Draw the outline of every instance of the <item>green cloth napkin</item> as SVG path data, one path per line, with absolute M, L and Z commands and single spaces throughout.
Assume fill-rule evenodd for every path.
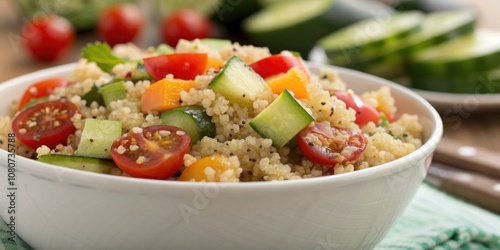
M 500 216 L 454 198 L 424 183 L 419 189 L 415 197 L 409 206 L 391 229 L 383 241 L 378 244 L 375 250 L 390 249 L 494 249 L 500 249 Z
M 422 184 L 407 210 L 391 229 L 386 237 L 374 250 L 393 249 L 500 249 L 500 217 L 494 214 L 456 199 L 426 184 Z M 20 250 L 33 249 L 18 237 L 16 243 L 8 240 L 8 229 L 3 221 L 0 225 L 0 237 L 1 241 L 0 250 Z
M 0 250 L 31 250 L 32 248 L 26 243 L 21 239 L 19 237 L 15 237 L 15 241 L 13 241 L 9 239 L 10 233 L 8 227 L 4 222 L 4 221 L 0 219 Z

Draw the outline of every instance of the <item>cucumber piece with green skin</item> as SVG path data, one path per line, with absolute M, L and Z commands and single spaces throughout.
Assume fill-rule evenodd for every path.
M 90 105 L 94 102 L 96 102 L 99 106 L 103 106 L 104 105 L 104 101 L 102 96 L 100 92 L 100 87 L 96 86 L 98 85 L 93 85 L 91 89 L 80 98 L 83 98 L 81 99 L 86 101 L 86 106 L 90 107 Z
M 236 103 L 243 107 L 252 107 L 255 100 L 261 93 L 269 89 L 267 84 L 262 77 L 256 73 L 247 65 L 237 57 L 234 56 L 228 60 L 217 76 L 212 79 L 208 86 L 211 89 L 215 92 L 225 97 L 229 102 Z
M 323 48 L 330 57 L 344 57 L 348 51 L 357 51 L 353 55 L 358 57 L 363 56 L 367 53 L 379 51 L 383 46 L 390 46 L 399 42 L 403 38 L 419 30 L 420 25 L 424 18 L 424 14 L 416 12 L 406 12 L 393 15 L 380 17 L 358 22 L 335 32 L 334 32 L 318 41 L 318 45 Z
M 159 18 L 164 17 L 180 9 L 186 8 L 195 10 L 206 16 L 210 16 L 217 10 L 219 5 L 221 4 L 221 0 L 160 0 L 156 1 L 152 1 L 150 4 L 154 5 L 151 7 L 158 12 L 157 14 Z
M 396 61 L 399 65 L 405 59 L 412 54 L 422 50 L 442 43 L 460 36 L 474 32 L 476 17 L 475 13 L 465 10 L 458 11 L 440 12 L 427 15 L 420 26 L 420 30 L 398 41 L 397 43 L 365 53 L 360 53 L 358 49 L 354 47 L 350 50 L 346 50 L 343 55 L 337 55 L 327 52 L 330 62 L 340 66 L 356 68 L 365 68 L 374 64 L 391 61 Z
M 302 106 L 298 100 L 294 98 L 290 91 L 285 89 L 271 104 L 250 121 L 249 125 L 262 137 L 271 139 L 275 148 L 281 148 L 299 133 L 303 129 L 314 120 L 313 116 Z
M 75 154 L 79 156 L 98 158 L 111 159 L 110 150 L 111 146 L 116 139 L 121 136 L 122 132 L 122 124 L 120 121 L 104 120 L 100 120 L 87 118 L 84 125 L 80 141 Z
M 211 117 L 207 115 L 203 107 L 195 105 L 190 105 L 188 106 L 183 106 L 172 109 L 162 113 L 160 118 L 163 124 L 167 125 L 174 126 L 181 128 L 189 134 L 191 138 L 191 144 L 193 145 L 206 136 L 214 138 L 216 131 L 215 124 L 211 122 Z
M 174 52 L 176 50 L 170 46 L 166 44 L 163 43 L 159 45 L 154 49 L 154 52 L 160 55 L 165 54 L 169 54 Z
M 104 103 L 106 107 L 109 107 L 110 103 L 114 101 L 121 100 L 126 98 L 126 91 L 125 86 L 123 81 L 117 81 L 119 82 L 114 82 L 109 84 L 103 85 L 100 90 Z
M 392 6 L 396 9 L 400 11 L 417 10 L 425 12 L 437 12 L 455 10 L 466 9 L 470 9 L 471 7 L 470 5 L 466 4 L 462 1 L 452 0 L 398 0 L 392 2 L 396 3 Z
M 232 42 L 229 40 L 225 39 L 207 38 L 202 38 L 204 39 L 200 39 L 200 42 L 205 45 L 212 49 L 219 51 L 220 51 L 224 48 L 232 45 Z
M 255 0 L 221 0 L 219 7 L 215 13 L 213 14 L 212 19 L 222 24 L 226 28 L 230 31 L 238 32 L 241 28 L 241 23 L 244 19 L 253 14 L 261 9 L 261 5 Z
M 310 0 L 308 1 L 285 1 L 271 5 L 246 19 L 243 23 L 243 28 L 246 33 L 254 44 L 268 47 L 274 53 L 278 53 L 284 49 L 296 51 L 306 56 L 317 41 L 332 32 L 348 25 L 365 19 L 372 18 L 374 14 L 371 10 L 353 2 L 348 0 Z M 387 8 L 386 13 L 392 13 L 391 9 Z
M 497 69 L 479 72 L 474 72 L 458 74 L 442 75 L 414 74 L 410 74 L 409 77 L 411 81 L 411 86 L 414 88 L 440 92 L 457 93 L 480 94 L 500 93 L 500 68 Z
M 88 157 L 74 156 L 68 155 L 46 154 L 48 155 L 43 155 L 38 158 L 39 161 L 63 167 L 80 170 L 88 171 L 98 173 L 109 174 L 113 168 L 117 167 L 113 161 Z
M 424 50 L 412 55 L 407 65 L 408 73 L 413 74 L 424 73 L 432 75 L 460 74 L 464 72 L 476 72 L 494 69 L 499 66 L 500 56 L 500 32 L 485 30 L 478 30 L 473 33 L 456 39 Z

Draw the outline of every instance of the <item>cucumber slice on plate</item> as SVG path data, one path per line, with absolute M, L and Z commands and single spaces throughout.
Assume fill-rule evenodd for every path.
M 307 1 L 283 1 L 269 6 L 246 19 L 243 24 L 243 28 L 254 44 L 269 47 L 273 53 L 277 53 L 284 49 L 296 51 L 302 54 L 307 55 L 318 39 L 328 34 L 345 26 L 365 19 L 372 18 L 374 14 L 369 8 L 361 8 L 353 4 L 347 0 L 311 0 Z M 391 13 L 390 7 L 386 12 Z
M 336 57 L 329 54 L 329 62 L 336 65 L 352 68 L 387 78 L 398 77 L 405 74 L 404 65 L 404 61 L 412 54 L 430 47 L 440 44 L 457 37 L 472 33 L 474 29 L 476 17 L 473 13 L 467 10 L 440 12 L 427 15 L 423 21 L 420 30 L 403 38 L 389 46 L 382 47 L 376 50 L 362 54 L 356 53 L 356 50 L 346 52 L 346 56 Z
M 397 1 L 393 1 L 394 3 L 393 7 L 398 10 L 402 11 L 413 10 L 419 10 L 425 12 L 434 12 L 454 10 L 470 8 L 472 7 L 463 1 L 453 0 L 399 0 Z
M 65 155 L 49 154 L 47 155 L 43 155 L 38 158 L 39 161 L 59 166 L 69 168 L 99 173 L 109 174 L 112 168 L 117 167 L 113 161 L 88 157 L 75 156 Z
M 438 75 L 444 75 L 456 73 L 461 75 L 465 72 L 477 72 L 494 69 L 500 65 L 500 32 L 485 30 L 478 30 L 471 34 L 454 40 L 419 52 L 413 55 L 410 59 L 407 66 L 409 73 L 413 75 L 421 74 Z
M 239 31 L 241 22 L 247 17 L 253 14 L 261 9 L 261 5 L 259 4 L 257 0 L 220 0 L 221 3 L 216 11 L 211 18 L 223 24 L 225 28 L 229 29 L 231 31 Z
M 334 32 L 318 41 L 318 45 L 324 49 L 329 57 L 334 58 L 340 58 L 348 56 L 353 56 L 360 57 L 367 53 L 376 51 L 385 46 L 389 46 L 399 41 L 403 38 L 415 32 L 419 29 L 420 25 L 424 18 L 424 14 L 416 12 L 406 12 L 397 14 L 390 16 L 384 16 L 355 23 L 338 31 Z M 347 58 L 347 60 L 352 60 L 352 58 Z
M 463 35 L 473 32 L 476 20 L 476 16 L 470 11 L 450 11 L 448 12 L 441 12 L 427 15 L 422 21 L 418 31 L 411 34 L 392 43 L 385 43 L 385 46 L 365 52 L 359 48 L 354 47 L 349 50 L 344 51 L 343 54 L 327 53 L 331 62 L 337 65 L 343 66 L 356 65 L 359 69 L 368 65 L 385 61 L 394 60 L 400 60 L 411 54 L 429 47 L 439 44 L 457 37 Z
M 158 17 L 163 17 L 179 9 L 186 8 L 193 9 L 207 16 L 212 15 L 218 9 L 221 4 L 221 0 L 159 0 L 155 1 L 147 2 L 152 5 L 153 10 L 160 12 L 155 14 L 160 16 Z
M 459 93 L 482 94 L 500 93 L 500 68 L 497 69 L 479 72 L 474 72 L 463 74 L 436 75 L 420 74 L 413 74 L 409 76 L 411 80 L 411 85 L 413 88 L 439 92 Z

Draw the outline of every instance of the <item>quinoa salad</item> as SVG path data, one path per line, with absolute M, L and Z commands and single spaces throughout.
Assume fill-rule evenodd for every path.
M 314 74 L 297 54 L 286 51 L 272 55 L 267 48 L 242 45 L 224 40 L 208 39 L 196 41 L 181 40 L 175 48 L 162 45 L 143 50 L 132 44 L 117 45 L 112 48 L 102 43 L 90 44 L 83 49 L 82 56 L 69 75 L 63 78 L 43 79 L 27 88 L 22 99 L 12 103 L 10 116 L 0 117 L 0 147 L 6 150 L 9 133 L 16 133 L 17 154 L 59 166 L 111 175 L 177 181 L 238 182 L 291 180 L 341 174 L 377 166 L 405 156 L 420 147 L 422 127 L 417 116 L 410 114 L 396 114 L 396 104 L 388 87 L 365 93 L 354 93 L 332 68 L 323 68 Z

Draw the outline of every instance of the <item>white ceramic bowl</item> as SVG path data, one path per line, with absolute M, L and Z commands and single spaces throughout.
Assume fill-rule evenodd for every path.
M 390 86 L 400 111 L 419 115 L 424 128 L 425 144 L 415 152 L 398 160 L 372 168 L 341 175 L 285 182 L 233 183 L 198 183 L 146 180 L 103 175 L 57 167 L 21 157 L 16 158 L 16 233 L 35 249 L 254 249 L 365 249 L 374 247 L 384 236 L 394 222 L 406 207 L 424 178 L 434 150 L 442 135 L 442 123 L 436 111 L 422 98 L 405 88 L 382 79 L 347 69 L 337 68 L 349 87 L 357 91 L 373 90 L 383 86 Z M 0 115 L 7 115 L 7 104 L 19 96 L 29 84 L 41 79 L 67 74 L 74 65 L 66 65 L 29 74 L 0 84 Z M 8 222 L 7 175 L 7 152 L 0 149 L 0 215 Z M 311 64 L 313 70 L 318 68 L 319 64 Z

